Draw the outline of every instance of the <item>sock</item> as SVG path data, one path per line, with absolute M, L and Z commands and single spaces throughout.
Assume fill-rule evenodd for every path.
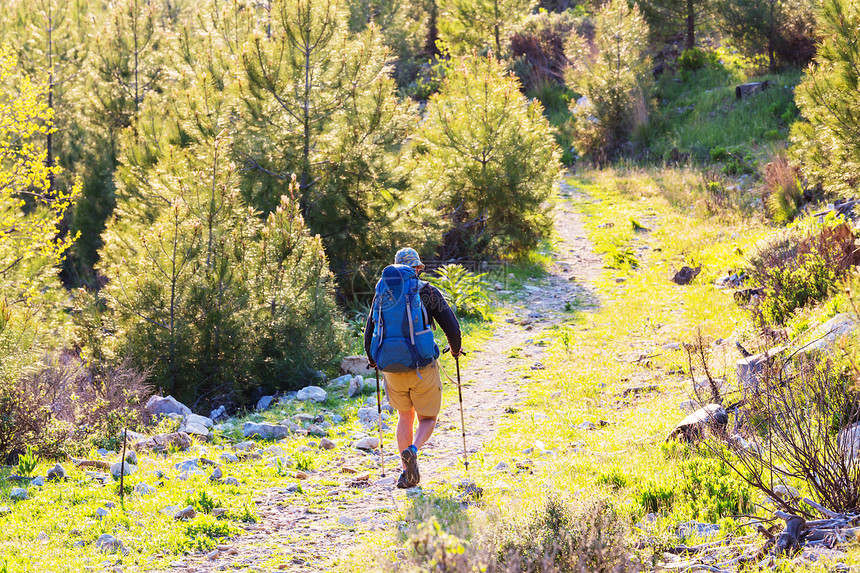
M 406 449 L 410 449 L 413 453 L 417 454 L 418 448 L 413 444 Z

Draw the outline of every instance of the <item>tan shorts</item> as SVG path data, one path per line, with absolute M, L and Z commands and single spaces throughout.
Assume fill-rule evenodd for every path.
M 414 371 L 402 373 L 383 373 L 389 404 L 398 411 L 408 411 L 414 408 L 418 415 L 428 417 L 437 417 L 441 407 L 442 385 L 438 364 L 436 361 L 419 370 L 420 376 Z

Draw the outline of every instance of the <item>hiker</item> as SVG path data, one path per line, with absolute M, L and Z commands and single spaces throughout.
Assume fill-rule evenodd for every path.
M 420 481 L 417 459 L 418 450 L 428 441 L 434 429 L 441 405 L 442 385 L 438 363 L 439 349 L 434 340 L 432 331 L 437 323 L 445 334 L 453 357 L 461 354 L 461 335 L 459 322 L 438 289 L 426 282 L 418 280 L 418 275 L 424 268 L 416 251 L 411 248 L 403 248 L 396 253 L 394 265 L 385 268 L 378 284 L 365 329 L 365 348 L 371 368 L 378 368 L 383 374 L 389 404 L 398 411 L 396 436 L 402 464 L 402 470 L 396 486 L 403 489 L 415 487 Z M 413 424 L 416 414 L 418 419 L 417 431 L 413 434 Z

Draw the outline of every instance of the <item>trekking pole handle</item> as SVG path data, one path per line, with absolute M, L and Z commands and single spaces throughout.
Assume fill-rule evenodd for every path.
M 459 352 L 458 356 L 464 356 L 468 353 L 467 352 L 461 348 L 460 352 Z M 447 346 L 443 348 L 442 353 L 447 353 L 451 350 L 449 346 Z

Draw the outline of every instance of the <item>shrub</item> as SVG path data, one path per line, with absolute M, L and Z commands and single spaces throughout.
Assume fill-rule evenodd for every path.
M 16 471 L 18 475 L 27 477 L 31 475 L 36 468 L 38 463 L 38 458 L 32 448 L 28 446 L 25 454 L 19 456 Z
M 574 144 L 579 154 L 599 159 L 612 155 L 638 125 L 646 123 L 651 86 L 651 61 L 647 52 L 648 28 L 638 9 L 621 0 L 612 0 L 604 5 L 596 18 L 594 38 L 590 41 L 574 34 L 566 50 L 572 63 L 567 79 L 569 87 L 586 98 L 573 109 L 581 135 Z
M 449 228 L 439 252 L 443 259 L 471 258 L 478 256 L 518 256 L 532 248 L 551 231 L 552 225 L 546 201 L 552 193 L 559 171 L 559 152 L 553 140 L 553 134 L 539 104 L 528 102 L 520 92 L 519 82 L 504 70 L 502 63 L 495 56 L 462 58 L 446 79 L 443 90 L 429 101 L 426 119 L 415 136 L 413 150 L 417 161 L 416 184 L 428 197 L 436 197 L 438 207 L 448 219 Z
M 778 484 L 793 485 L 784 481 L 793 478 L 803 483 L 815 501 L 836 512 L 854 511 L 860 502 L 860 466 L 856 462 L 858 443 L 855 427 L 849 434 L 839 434 L 860 420 L 860 398 L 856 386 L 857 364 L 853 365 L 853 371 L 843 362 L 801 356 L 788 367 L 779 359 L 764 369 L 758 385 L 737 408 L 735 422 L 728 425 L 732 432 L 714 436 L 706 443 L 715 455 L 721 458 L 744 481 L 767 496 L 783 510 L 810 518 L 814 517 L 809 507 L 798 498 L 778 495 L 774 490 Z
M 631 560 L 629 547 L 626 542 L 627 527 L 607 501 L 600 499 L 579 503 L 572 503 L 552 494 L 520 523 L 506 524 L 491 532 L 480 542 L 469 543 L 449 532 L 433 517 L 425 521 L 421 528 L 410 537 L 406 545 L 411 551 L 404 563 L 408 570 L 423 571 L 460 572 L 483 571 L 487 573 L 530 573 L 562 571 L 580 573 L 617 573 L 643 570 Z
M 452 307 L 455 313 L 461 316 L 472 316 L 487 320 L 490 310 L 490 298 L 481 279 L 487 274 L 472 274 L 460 265 L 453 264 L 443 266 L 435 270 L 436 276 L 427 276 L 427 281 L 439 288 L 446 300 Z
M 802 186 L 799 177 L 799 170 L 789 163 L 785 153 L 777 153 L 765 167 L 764 172 L 764 183 L 767 194 L 766 201 L 770 217 L 778 223 L 788 223 L 794 219 L 803 203 L 804 196 Z
M 531 15 L 524 19 L 510 37 L 510 45 L 513 58 L 513 67 L 526 91 L 534 90 L 543 84 L 558 84 L 563 83 L 565 69 L 569 64 L 564 49 L 565 40 L 575 28 L 582 28 L 582 19 L 567 11 L 559 13 L 544 11 Z M 546 109 L 550 108 L 545 101 L 541 100 Z
M 509 528 L 503 532 L 496 548 L 497 561 L 506 567 L 505 571 L 541 571 L 616 572 L 638 570 L 630 561 L 625 539 L 626 529 L 615 511 L 606 500 L 597 499 L 577 507 L 557 496 L 550 496 L 540 507 L 533 511 L 524 524 Z
M 142 408 L 152 391 L 145 381 L 146 375 L 130 366 L 127 362 L 104 370 L 87 369 L 76 357 L 65 355 L 43 364 L 37 370 L 14 381 L 0 385 L 0 455 L 8 455 L 31 446 L 43 456 L 52 457 L 62 453 L 88 451 L 92 446 L 115 448 L 119 441 L 119 432 L 124 427 L 136 428 L 142 425 Z
M 805 224 L 794 227 L 759 245 L 747 264 L 747 272 L 752 282 L 764 289 L 764 298 L 758 311 L 762 320 L 767 323 L 784 324 L 794 310 L 824 299 L 830 294 L 848 269 L 860 263 L 860 255 L 854 246 L 857 236 L 849 224 L 830 219 L 821 224 L 811 220 Z
M 699 70 L 716 61 L 716 56 L 713 52 L 709 52 L 697 47 L 683 50 L 677 61 L 678 67 L 682 74 L 688 74 Z
M 670 511 L 673 506 L 675 498 L 674 484 L 661 482 L 650 480 L 643 485 L 642 489 L 638 493 L 637 500 L 641 507 L 648 513 L 658 513 Z

